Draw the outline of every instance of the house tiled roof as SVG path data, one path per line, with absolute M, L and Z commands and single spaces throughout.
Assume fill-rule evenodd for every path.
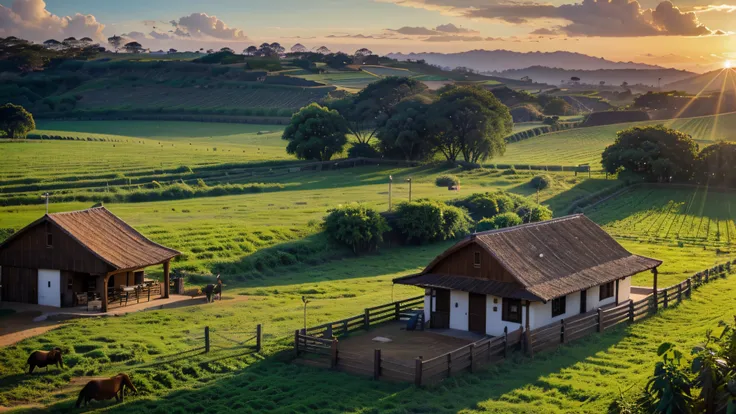
M 436 258 L 420 275 L 432 274 L 432 269 L 437 263 L 468 244 L 475 243 L 483 248 L 497 260 L 503 268 L 507 270 L 526 294 L 545 301 L 659 267 L 662 261 L 631 254 L 595 223 L 583 215 L 573 215 L 557 219 L 475 234 L 460 242 Z M 396 283 L 424 286 L 416 276 L 395 279 Z M 452 288 L 448 285 L 439 287 Z M 459 289 L 473 292 L 475 290 Z
M 162 263 L 179 255 L 178 251 L 160 245 L 148 239 L 104 207 L 94 207 L 86 210 L 49 214 L 44 217 L 57 226 L 106 263 L 118 270 L 135 269 Z

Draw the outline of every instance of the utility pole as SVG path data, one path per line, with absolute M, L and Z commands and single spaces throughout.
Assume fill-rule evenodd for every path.
M 412 178 L 409 178 L 406 180 L 409 184 L 409 201 L 411 204 L 412 196 Z
M 389 177 L 389 183 L 388 200 L 389 206 L 388 211 L 391 212 L 392 210 L 392 183 L 393 179 L 391 175 Z
M 46 214 L 50 213 L 49 212 L 49 194 L 47 191 L 44 196 L 45 196 L 45 202 Z
M 303 316 L 304 314 L 304 322 L 303 326 L 304 328 L 304 332 L 306 335 L 307 323 L 307 305 L 309 302 L 309 300 L 305 297 L 307 296 L 302 296 L 302 301 L 304 305 Z

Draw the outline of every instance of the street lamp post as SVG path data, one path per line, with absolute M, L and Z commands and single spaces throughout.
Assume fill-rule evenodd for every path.
M 391 175 L 389 177 L 389 185 L 388 198 L 389 207 L 388 209 L 390 213 L 392 210 L 392 183 L 393 179 Z
M 409 202 L 411 202 L 412 198 L 412 178 L 409 178 L 406 180 L 409 184 Z

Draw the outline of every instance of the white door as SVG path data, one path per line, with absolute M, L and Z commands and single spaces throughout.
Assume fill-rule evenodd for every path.
M 38 304 L 40 305 L 56 307 L 61 307 L 61 301 L 60 270 L 52 270 L 38 269 Z

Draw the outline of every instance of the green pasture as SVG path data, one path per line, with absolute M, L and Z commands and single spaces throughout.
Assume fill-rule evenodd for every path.
M 327 85 L 331 85 L 356 93 L 364 88 L 369 84 L 378 80 L 377 76 L 364 71 L 331 71 L 323 74 L 317 74 L 295 75 L 297 77 L 322 83 Z
M 663 124 L 668 127 L 680 130 L 691 135 L 702 147 L 723 140 L 736 140 L 736 112 L 714 116 L 671 120 L 618 124 L 595 127 L 578 128 L 544 135 L 508 145 L 505 155 L 492 159 L 491 163 L 507 164 L 566 165 L 590 164 L 599 167 L 603 150 L 615 140 L 617 131 L 639 125 L 650 125 Z
M 347 374 L 288 364 L 291 334 L 302 325 L 302 295 L 310 297 L 307 316 L 310 325 L 358 314 L 365 307 L 419 294 L 419 289 L 391 285 L 391 278 L 418 270 L 449 245 L 445 243 L 429 246 L 388 249 L 377 255 L 344 259 L 306 268 L 288 267 L 266 279 L 250 281 L 239 287 L 226 287 L 224 300 L 214 304 L 132 314 L 122 317 L 77 320 L 44 334 L 0 350 L 4 363 L 0 368 L 0 405 L 27 405 L 29 411 L 48 404 L 50 412 L 68 412 L 81 386 L 67 386 L 70 380 L 85 376 L 100 376 L 129 372 L 140 394 L 128 397 L 124 404 L 94 403 L 88 412 L 211 412 L 233 410 L 244 412 L 299 412 L 317 410 L 324 412 L 476 412 L 517 413 L 526 412 L 579 413 L 605 412 L 620 392 L 632 393 L 643 387 L 657 360 L 656 349 L 661 342 L 670 341 L 685 351 L 702 339 L 706 330 L 736 313 L 736 277 L 716 281 L 695 291 L 693 298 L 648 320 L 629 327 L 624 326 L 536 356 L 533 360 L 518 355 L 488 370 L 454 377 L 433 388 L 419 389 L 404 383 L 377 382 Z M 66 352 L 66 369 L 29 376 L 22 374 L 28 351 L 59 345 Z M 265 357 L 230 348 L 250 336 L 256 323 L 264 323 Z M 201 345 L 204 325 L 212 327 L 213 352 L 207 355 L 185 352 Z
M 400 77 L 412 77 L 419 74 L 405 69 L 388 67 L 384 66 L 369 66 L 365 65 L 360 67 L 362 70 L 376 76 L 381 77 L 395 76 Z

